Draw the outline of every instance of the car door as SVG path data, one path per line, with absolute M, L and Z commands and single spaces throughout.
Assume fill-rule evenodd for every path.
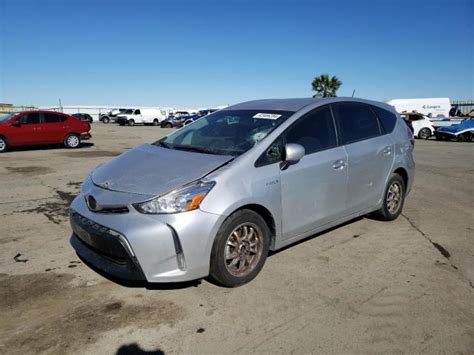
M 64 139 L 65 135 L 65 122 L 68 117 L 57 113 L 50 113 L 43 113 L 43 127 L 42 127 L 44 138 L 46 143 L 55 144 L 62 143 Z
M 134 111 L 133 118 L 134 119 L 136 123 L 143 123 L 144 121 L 143 122 L 143 117 L 141 113 L 141 110 L 137 109 Z
M 12 132 L 11 143 L 14 145 L 29 145 L 40 144 L 44 143 L 44 137 L 42 131 L 41 116 L 39 112 L 31 112 L 25 114 L 18 119 L 20 126 L 16 127 L 13 127 Z
M 347 198 L 346 202 L 348 215 L 359 212 L 375 207 L 382 197 L 387 179 L 394 161 L 394 146 L 389 134 L 382 134 L 382 126 L 370 105 L 356 102 L 342 102 L 331 105 L 335 117 L 339 133 L 348 157 L 348 173 Z
M 286 240 L 291 239 L 338 219 L 344 215 L 347 183 L 347 155 L 343 147 L 338 145 L 334 120 L 328 104 L 310 112 L 299 119 L 283 133 L 283 143 L 296 143 L 302 145 L 305 149 L 305 156 L 298 162 L 289 166 L 280 172 L 281 188 L 282 222 L 282 238 Z

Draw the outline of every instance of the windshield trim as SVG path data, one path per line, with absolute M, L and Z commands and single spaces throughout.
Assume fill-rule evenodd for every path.
M 8 121 L 20 113 L 21 112 L 13 112 L 9 113 L 5 116 L 4 117 L 0 117 L 0 123 L 3 123 Z

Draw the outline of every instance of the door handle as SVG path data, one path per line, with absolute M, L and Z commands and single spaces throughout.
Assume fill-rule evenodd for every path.
M 384 148 L 382 152 L 384 153 L 382 154 L 389 155 L 390 155 L 392 151 L 392 150 L 391 146 L 388 146 Z
M 332 167 L 337 170 L 340 170 L 344 168 L 346 164 L 344 160 L 338 160 L 333 163 Z

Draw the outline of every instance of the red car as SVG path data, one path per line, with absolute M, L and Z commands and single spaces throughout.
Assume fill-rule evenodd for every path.
M 47 111 L 27 111 L 8 114 L 7 116 L 0 118 L 0 153 L 6 151 L 9 147 L 29 145 L 63 144 L 68 148 L 78 148 L 82 140 L 91 139 L 91 127 L 89 122 L 82 121 L 76 118 L 62 113 Z

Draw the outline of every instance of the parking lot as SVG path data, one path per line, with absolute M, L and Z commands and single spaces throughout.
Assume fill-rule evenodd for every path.
M 0 315 L 0 353 L 132 353 L 141 350 L 167 353 L 306 353 L 381 352 L 470 353 L 474 347 L 474 145 L 467 143 L 416 140 L 415 152 L 417 167 L 415 182 L 401 217 L 393 222 L 382 222 L 367 218 L 358 219 L 271 255 L 260 275 L 248 285 L 234 289 L 221 288 L 205 280 L 177 285 L 122 284 L 106 279 L 81 262 L 69 244 L 68 205 L 79 191 L 81 183 L 95 166 L 139 144 L 154 141 L 172 130 L 155 127 L 125 127 L 95 123 L 93 127 L 93 139 L 80 149 L 70 150 L 61 148 L 23 149 L 0 154 Z

